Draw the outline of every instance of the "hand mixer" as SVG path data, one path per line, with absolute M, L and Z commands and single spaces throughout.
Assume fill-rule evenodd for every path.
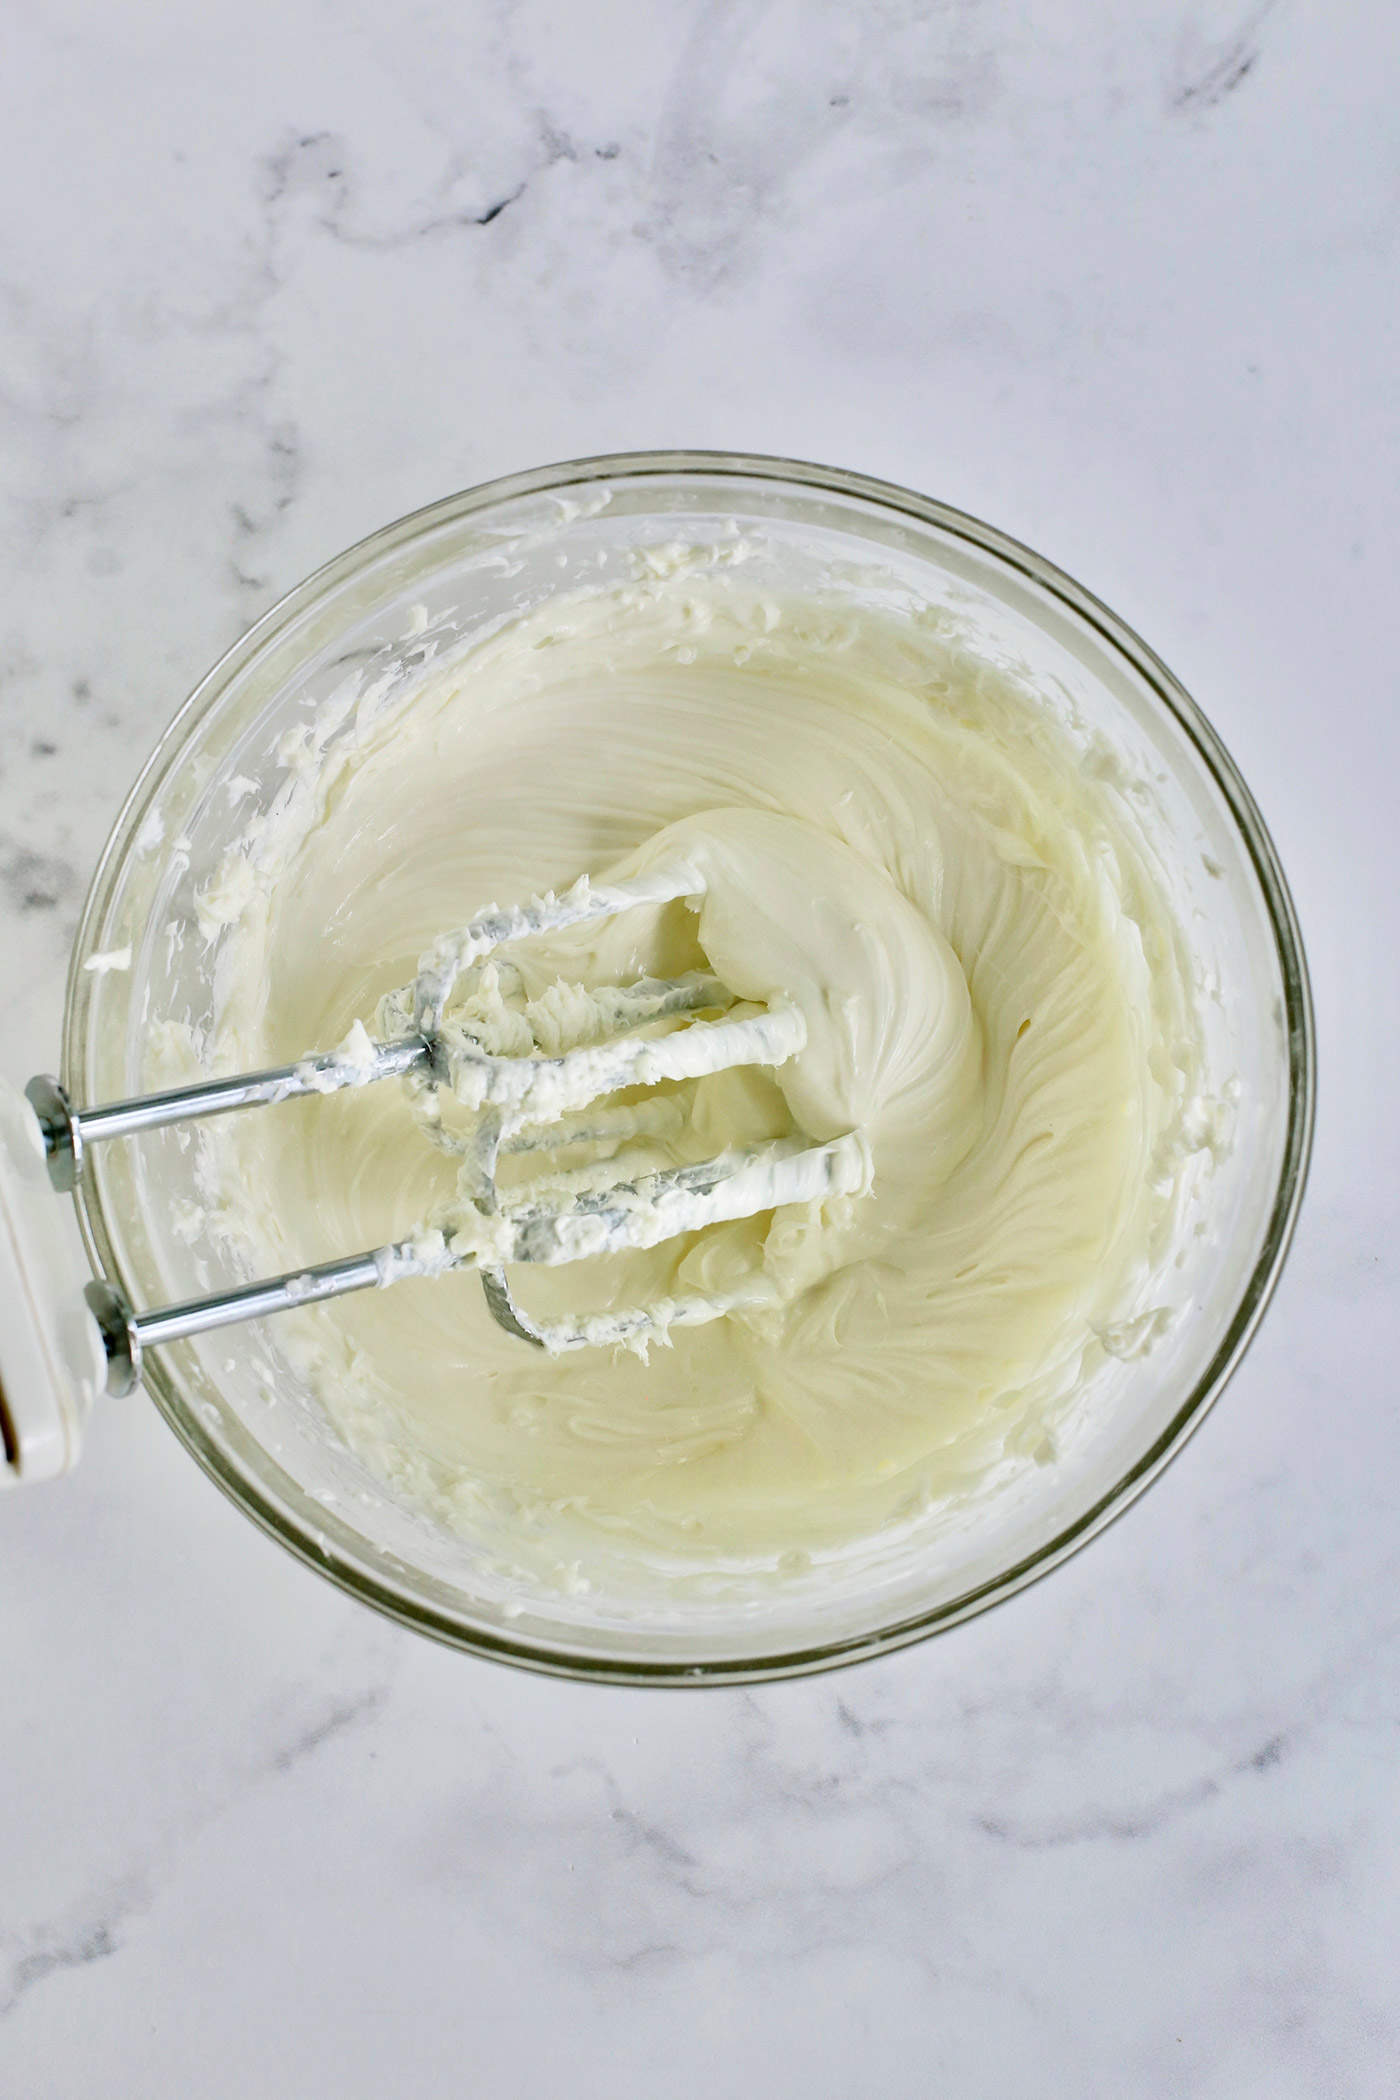
M 417 1276 L 475 1266 L 492 1316 L 513 1337 L 552 1352 L 665 1338 L 668 1330 L 775 1300 L 772 1284 L 758 1274 L 725 1293 L 676 1298 L 573 1321 L 537 1322 L 514 1299 L 506 1271 L 513 1262 L 556 1265 L 627 1249 L 644 1249 L 709 1226 L 867 1188 L 869 1150 L 855 1131 L 819 1144 L 797 1134 L 678 1166 L 637 1168 L 638 1143 L 685 1122 L 683 1098 L 606 1105 L 609 1094 L 695 1080 L 738 1066 L 779 1067 L 804 1049 L 807 1021 L 791 1001 L 741 1005 L 717 978 L 700 972 L 589 991 L 587 1037 L 553 1055 L 540 1052 L 528 1000 L 519 1013 L 529 1045 L 505 1056 L 483 1046 L 483 1030 L 446 1012 L 455 988 L 511 966 L 494 952 L 526 938 L 703 893 L 703 877 L 682 863 L 609 885 L 581 878 L 568 892 L 489 911 L 434 944 L 412 985 L 381 1002 L 380 1027 L 389 1036 L 273 1069 L 78 1110 L 55 1078 L 42 1077 L 0 1100 L 0 1414 L 6 1461 L 0 1479 L 38 1478 L 71 1465 L 91 1395 L 129 1392 L 139 1380 L 144 1351 L 223 1326 Z M 92 1144 L 192 1119 L 393 1078 L 408 1079 L 424 1134 L 460 1160 L 459 1197 L 449 1227 L 160 1309 L 135 1312 L 112 1281 L 97 1278 L 79 1292 L 51 1190 L 73 1190 Z M 570 1149 L 585 1161 L 530 1181 L 506 1200 L 496 1182 L 501 1155 Z M 464 1131 L 451 1131 L 440 1114 L 444 1090 L 472 1113 Z

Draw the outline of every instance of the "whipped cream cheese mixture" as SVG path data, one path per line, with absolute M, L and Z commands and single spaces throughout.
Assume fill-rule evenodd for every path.
M 286 1317 L 276 1336 L 345 1438 L 389 1486 L 451 1525 L 517 1520 L 586 1571 L 590 1542 L 696 1565 L 804 1561 L 964 1495 L 996 1468 L 1052 1462 L 1060 1424 L 1127 1323 L 1162 1317 L 1200 1061 L 1196 1000 L 1182 942 L 1127 801 L 1016 678 L 972 654 L 946 615 L 866 608 L 849 593 L 784 600 L 746 583 L 742 567 L 681 562 L 629 585 L 561 596 L 435 664 L 347 735 L 292 738 L 281 807 L 252 826 L 201 901 L 206 933 L 219 935 L 217 1068 L 253 1068 L 384 1031 L 438 937 L 491 905 L 685 864 L 701 889 L 512 949 L 472 987 L 475 1038 L 530 1054 L 593 1039 L 600 1024 L 585 992 L 647 976 L 712 973 L 737 1000 L 799 1009 L 806 1047 L 777 1069 L 748 1067 L 640 1096 L 652 1162 L 690 1161 L 786 1135 L 855 1140 L 857 1161 L 835 1193 L 578 1265 L 510 1272 L 521 1305 L 545 1321 L 714 1294 L 740 1309 L 638 1352 L 594 1348 L 552 1358 L 499 1329 L 470 1270 L 420 1277 Z M 460 1219 L 456 1161 L 424 1137 L 422 1095 L 394 1080 L 209 1126 L 219 1189 L 212 1220 L 255 1274 L 413 1237 Z M 446 1125 L 464 1129 L 470 1111 L 447 1098 Z

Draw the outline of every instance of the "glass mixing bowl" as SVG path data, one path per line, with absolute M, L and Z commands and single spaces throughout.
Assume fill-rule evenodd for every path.
M 798 588 L 841 575 L 844 590 L 952 608 L 987 656 L 1022 672 L 1071 735 L 1116 753 L 1204 979 L 1220 989 L 1203 1017 L 1211 1090 L 1238 1096 L 1233 1140 L 1210 1179 L 1207 1226 L 1187 1250 L 1176 1301 L 1188 1309 L 1146 1355 L 1105 1364 L 1089 1427 L 976 1518 L 933 1525 L 894 1566 L 846 1581 L 821 1569 L 742 1600 L 713 1596 L 641 1610 L 594 1597 L 500 1594 L 471 1544 L 396 1501 L 343 1444 L 280 1354 L 273 1320 L 152 1353 L 145 1382 L 178 1437 L 240 1507 L 311 1566 L 394 1618 L 467 1650 L 566 1675 L 638 1682 L 723 1682 L 814 1670 L 897 1646 L 965 1619 L 1047 1572 L 1119 1514 L 1181 1448 L 1239 1362 L 1279 1275 L 1301 1197 L 1313 1117 L 1314 1051 L 1305 957 L 1282 870 L 1250 793 L 1208 723 L 1167 669 L 1119 619 L 1052 565 L 984 524 L 920 496 L 849 473 L 763 457 L 648 452 L 545 467 L 451 497 L 378 532 L 293 590 L 226 655 L 182 707 L 149 760 L 115 826 L 88 895 L 68 981 L 62 1076 L 79 1103 L 139 1091 L 151 1023 L 170 1013 L 212 1019 L 214 963 L 198 941 L 167 939 L 259 802 L 266 806 L 285 776 L 276 747 L 345 681 L 409 677 L 422 655 L 423 612 L 463 638 L 561 589 L 625 573 L 641 546 L 756 534 L 773 579 Z M 187 1245 L 175 1226 L 193 1189 L 190 1147 L 172 1130 L 101 1148 L 77 1200 L 90 1254 L 140 1308 L 243 1280 L 213 1246 Z M 90 956 L 132 944 L 131 970 L 87 970 Z

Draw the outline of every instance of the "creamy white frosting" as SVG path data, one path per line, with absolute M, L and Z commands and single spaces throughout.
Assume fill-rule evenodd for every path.
M 533 1113 L 577 1113 L 585 1144 L 542 1157 L 528 1132 L 503 1169 L 503 1195 L 542 1171 L 561 1187 L 601 1153 L 653 1171 L 798 1138 L 856 1145 L 835 1192 L 638 1249 L 601 1235 L 599 1260 L 511 1274 L 521 1300 L 540 1319 L 609 1318 L 621 1306 L 675 1307 L 676 1331 L 650 1358 L 594 1350 L 554 1360 L 499 1331 L 470 1273 L 434 1274 L 288 1317 L 278 1341 L 314 1380 L 329 1417 L 384 1479 L 449 1522 L 479 1528 L 587 1570 L 593 1546 L 702 1566 L 838 1547 L 958 1495 L 994 1468 L 1049 1460 L 1064 1411 L 1089 1391 L 1105 1350 L 1147 1346 L 1171 1311 L 1168 1269 L 1198 1084 L 1198 1031 L 1186 953 L 1125 799 L 1013 677 L 972 656 L 943 618 L 863 609 L 844 597 L 779 600 L 676 556 L 631 586 L 561 597 L 420 676 L 347 736 L 294 738 L 285 753 L 292 790 L 251 827 L 201 901 L 205 931 L 219 935 L 220 1069 L 285 1061 L 337 1042 L 350 1079 L 369 1069 L 363 1023 L 429 1011 L 446 1037 L 538 1058 L 606 1038 L 614 1015 L 602 988 L 696 973 L 734 996 L 733 1016 L 799 1014 L 803 1047 L 772 1071 L 753 1064 L 645 1095 L 641 1124 L 545 1091 Z M 462 1158 L 425 1140 L 422 1090 L 387 1081 L 210 1126 L 222 1227 L 262 1272 L 417 1236 L 424 1267 L 439 1270 L 462 1211 Z M 498 900 L 566 892 L 582 873 L 603 885 L 657 877 L 650 903 L 501 951 L 513 968 L 448 984 L 464 957 L 441 934 Z M 480 1103 L 464 1063 L 427 1112 L 463 1144 Z M 662 1047 L 718 1015 L 706 1010 L 657 1023 Z M 703 1297 L 734 1309 L 692 1329 L 685 1311 Z

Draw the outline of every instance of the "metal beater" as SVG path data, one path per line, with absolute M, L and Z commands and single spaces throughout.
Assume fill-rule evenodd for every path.
M 161 1309 L 135 1312 L 110 1280 L 89 1282 L 83 1295 L 100 1334 L 107 1390 L 120 1393 L 136 1385 L 144 1350 L 230 1324 L 392 1283 L 405 1276 L 475 1266 L 492 1316 L 510 1335 L 548 1351 L 633 1342 L 769 1300 L 761 1278 L 721 1296 L 695 1296 L 575 1321 L 538 1323 L 516 1302 L 506 1273 L 513 1262 L 555 1265 L 629 1248 L 641 1248 L 718 1223 L 861 1190 L 869 1183 L 868 1150 L 856 1132 L 820 1144 L 798 1135 L 661 1170 L 629 1170 L 628 1144 L 685 1112 L 674 1100 L 598 1106 L 618 1090 L 690 1081 L 739 1066 L 779 1067 L 803 1049 L 808 1032 L 800 1009 L 785 1001 L 743 1009 L 719 980 L 704 973 L 609 987 L 588 994 L 602 1034 L 559 1054 L 498 1055 L 447 1011 L 464 974 L 469 988 L 499 950 L 528 937 L 701 893 L 704 883 L 693 867 L 678 864 L 610 886 L 581 881 L 512 909 L 493 908 L 436 944 L 412 985 L 381 1004 L 389 1039 L 364 1042 L 358 1055 L 325 1052 L 267 1071 L 195 1084 L 79 1111 L 55 1078 L 37 1077 L 26 1088 L 53 1188 L 73 1190 L 93 1144 L 184 1121 L 395 1078 L 411 1080 L 426 1135 L 462 1160 L 458 1223 L 426 1252 L 423 1239 L 389 1244 Z M 587 1160 L 504 1197 L 496 1181 L 501 1155 L 581 1147 Z M 465 1132 L 452 1132 L 440 1117 L 443 1091 L 472 1112 Z

